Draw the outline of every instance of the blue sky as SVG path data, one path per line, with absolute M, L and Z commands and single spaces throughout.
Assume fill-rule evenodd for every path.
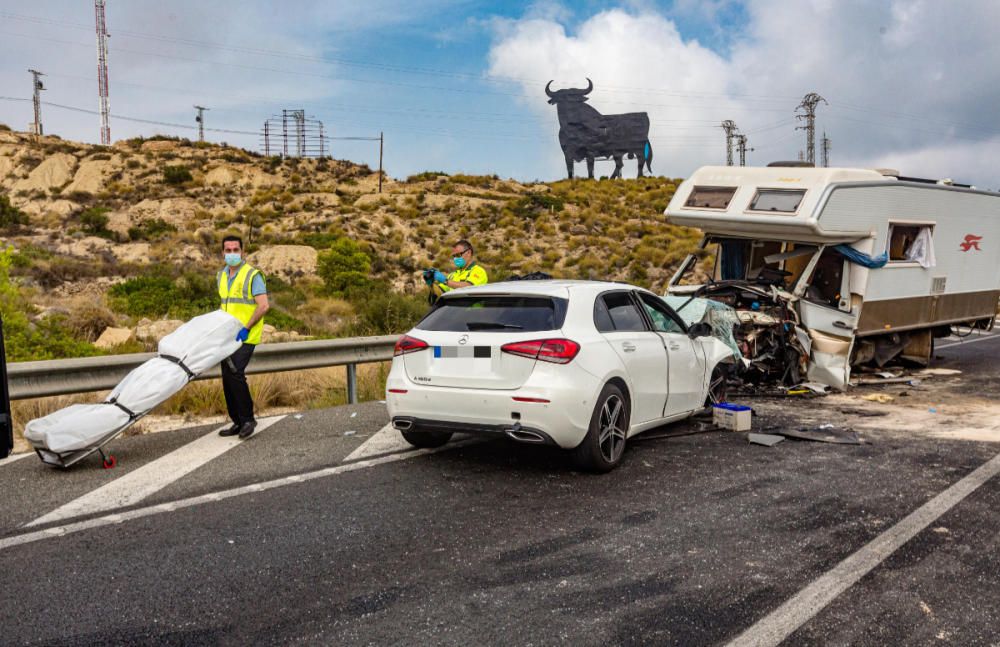
M 724 161 L 721 119 L 734 119 L 750 139 L 752 164 L 796 157 L 805 142 L 793 116 L 796 104 L 805 92 L 819 91 L 830 103 L 819 108 L 819 128 L 832 136 L 834 164 L 901 167 L 905 173 L 955 177 L 994 187 L 998 132 L 992 116 L 1000 85 L 1000 48 L 989 27 L 1000 19 L 1000 4 L 989 0 L 960 0 L 948 5 L 920 0 L 741 0 L 518 3 L 452 0 L 372 0 L 365 2 L 228 0 L 198 1 L 108 0 L 112 112 L 120 116 L 194 126 L 192 104 L 208 105 L 207 126 L 257 133 L 266 117 L 282 108 L 305 108 L 337 136 L 374 136 L 385 131 L 387 171 L 396 178 L 424 170 L 497 174 L 522 179 L 557 179 L 566 175 L 558 147 L 555 109 L 546 103 L 543 88 L 549 78 L 561 86 L 596 82 L 590 103 L 603 112 L 649 111 L 655 174 L 683 176 L 699 165 Z M 93 8 L 88 0 L 52 0 L 31 4 L 0 0 L 0 97 L 23 99 L 30 96 L 29 66 L 47 72 L 45 101 L 88 110 L 96 109 Z M 47 132 L 88 142 L 97 139 L 97 116 L 47 105 L 42 111 Z M 158 133 L 193 136 L 193 130 L 118 119 L 112 119 L 113 139 Z M 334 156 L 377 164 L 377 149 L 367 142 L 334 142 Z M 0 121 L 22 130 L 30 120 L 30 103 L 0 99 Z M 257 136 L 209 132 L 208 138 L 257 149 Z

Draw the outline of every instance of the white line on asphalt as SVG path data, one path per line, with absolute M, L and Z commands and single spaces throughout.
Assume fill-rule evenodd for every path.
M 936 346 L 935 350 L 943 349 L 954 346 L 960 346 L 990 340 L 1000 339 L 1000 335 L 990 335 L 986 336 L 978 337 L 974 339 L 966 341 L 965 340 Z
M 27 457 L 37 455 L 33 452 L 24 452 L 26 453 L 14 454 L 10 455 L 6 458 L 0 460 L 0 467 L 10 464 Z
M 29 527 L 133 505 L 141 501 L 203 465 L 241 444 L 241 440 L 237 436 L 221 437 L 216 433 L 228 425 L 210 432 L 169 453 L 30 522 L 24 525 Z M 281 420 L 285 415 L 259 419 L 255 434 L 259 433 Z
M 728 647 L 753 647 L 775 646 L 779 644 L 908 541 L 990 479 L 1000 473 L 1000 453 L 968 475 L 939 494 L 830 570 L 729 643 Z
M 402 436 L 400 432 L 394 429 L 390 423 L 386 425 L 352 452 L 343 460 L 346 462 L 382 454 L 393 453 L 415 449 Z
M 367 468 L 458 448 L 476 443 L 476 439 L 447 444 L 441 448 L 419 449 L 411 452 L 399 453 L 327 468 L 311 472 L 211 493 L 194 497 L 107 515 L 54 527 L 47 528 L 0 539 L 0 551 L 20 545 L 32 543 L 53 537 L 59 537 L 90 529 L 111 525 L 226 499 L 246 494 L 256 493 L 320 478 Z

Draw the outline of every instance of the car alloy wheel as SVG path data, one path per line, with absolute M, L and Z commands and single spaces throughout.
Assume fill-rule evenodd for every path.
M 616 394 L 612 394 L 607 397 L 602 406 L 599 422 L 600 433 L 599 438 L 599 446 L 604 459 L 609 463 L 616 463 L 620 457 L 625 447 L 626 430 L 624 426 L 625 418 L 624 414 L 625 406 L 621 398 Z

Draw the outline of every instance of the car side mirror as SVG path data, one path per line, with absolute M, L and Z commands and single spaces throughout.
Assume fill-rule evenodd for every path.
M 712 335 L 712 328 L 708 323 L 701 322 L 690 325 L 688 329 L 688 334 L 690 338 L 708 337 Z

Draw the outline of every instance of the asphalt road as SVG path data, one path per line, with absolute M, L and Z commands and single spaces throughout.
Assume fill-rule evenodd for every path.
M 51 645 L 130 644 L 357 644 L 680 645 L 727 644 L 913 512 L 1000 453 L 1000 444 L 936 433 L 961 421 L 962 402 L 997 392 L 1000 339 L 978 339 L 974 344 L 939 345 L 937 366 L 963 370 L 962 376 L 937 378 L 936 392 L 914 387 L 883 388 L 930 421 L 905 430 L 889 424 L 899 408 L 882 417 L 853 416 L 837 398 L 754 402 L 757 427 L 813 425 L 822 419 L 856 427 L 867 442 L 858 446 L 786 441 L 772 448 L 750 445 L 743 434 L 699 431 L 698 423 L 673 424 L 661 432 L 692 435 L 637 439 L 619 469 L 603 477 L 576 473 L 562 453 L 503 442 L 467 441 L 433 454 L 366 445 L 388 420 L 380 402 L 284 417 L 254 438 L 179 476 L 162 472 L 151 494 L 120 509 L 94 511 L 32 526 L 27 524 L 128 477 L 138 482 L 162 460 L 213 430 L 195 429 L 122 439 L 112 445 L 120 467 L 103 471 L 95 459 L 62 473 L 29 458 L 0 466 L 4 503 L 0 511 L 0 643 Z M 1000 477 L 989 479 L 812 615 L 786 639 L 789 645 L 999 645 L 1000 636 Z M 922 411 L 924 399 L 941 401 L 944 414 Z

